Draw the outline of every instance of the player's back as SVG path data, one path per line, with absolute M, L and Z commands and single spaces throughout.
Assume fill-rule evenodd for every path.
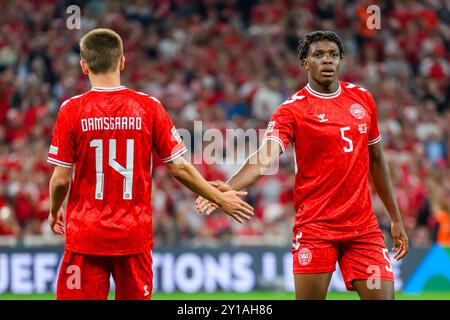
M 114 88 L 94 88 L 85 94 L 70 99 L 63 104 L 59 113 L 53 142 L 50 150 L 49 161 L 61 165 L 74 165 L 74 173 L 70 191 L 66 217 L 67 250 L 88 254 L 109 255 L 137 253 L 150 248 L 152 243 L 151 196 L 151 173 L 152 151 L 155 145 L 166 145 L 174 150 L 180 141 L 170 142 L 164 141 L 170 134 L 162 137 L 157 133 L 163 131 L 168 132 L 172 129 L 170 120 L 158 100 L 147 95 L 133 91 L 122 86 Z M 162 153 L 170 156 L 174 153 L 172 149 Z M 174 151 L 180 152 L 183 146 Z

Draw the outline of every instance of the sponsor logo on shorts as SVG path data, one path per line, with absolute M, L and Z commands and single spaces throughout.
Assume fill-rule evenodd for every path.
M 302 248 L 298 253 L 298 262 L 302 265 L 307 265 L 311 262 L 312 258 L 312 253 L 309 249 L 305 248 Z
M 297 251 L 300 246 L 300 238 L 302 237 L 302 233 L 300 230 L 300 233 L 299 231 L 295 237 L 295 242 L 293 244 L 293 248 Z

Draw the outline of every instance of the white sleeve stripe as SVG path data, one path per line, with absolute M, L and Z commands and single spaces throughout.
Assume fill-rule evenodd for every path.
M 73 99 L 79 98 L 80 97 L 84 95 L 86 93 L 82 93 L 84 94 L 77 95 L 70 98 L 66 100 L 61 104 L 60 108 L 64 107 L 65 105 Z
M 368 141 L 368 145 L 371 145 L 379 142 L 380 140 L 381 142 L 381 135 L 379 136 L 375 139 Z
M 156 98 L 152 96 L 149 96 L 149 98 L 160 104 L 162 103 Z
M 60 108 L 64 107 L 71 99 L 69 99 L 65 101 L 61 104 Z
M 281 139 L 277 137 L 273 136 L 266 136 L 262 141 L 261 145 L 262 144 L 266 142 L 266 141 L 271 140 L 275 141 L 280 145 L 283 152 L 285 151 L 285 147 Z
M 186 151 L 187 153 L 187 148 L 185 147 L 179 151 L 175 153 L 171 156 L 170 157 L 163 160 L 161 160 L 165 163 L 172 161 L 183 155 Z
M 374 139 L 367 141 L 370 143 L 375 141 L 381 139 L 381 135 L 380 135 Z
M 165 158 L 161 158 L 162 161 L 164 161 L 171 158 L 172 157 L 183 151 L 185 149 L 187 150 L 185 146 L 183 148 L 170 155 L 170 156 Z
M 48 160 L 52 160 L 51 161 L 59 163 L 64 165 L 71 166 L 74 164 L 72 163 L 65 162 L 54 158 L 53 158 L 49 156 L 48 159 Z
M 68 165 L 62 164 L 58 162 L 51 160 L 53 159 L 48 158 L 47 161 L 48 162 L 52 164 L 66 168 L 72 168 L 72 165 Z

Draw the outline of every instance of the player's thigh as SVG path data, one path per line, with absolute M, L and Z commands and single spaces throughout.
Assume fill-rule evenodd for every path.
M 295 292 L 296 296 L 296 300 L 324 300 L 326 297 L 328 289 L 332 276 L 332 271 L 327 273 L 309 274 L 294 274 Z
M 363 285 L 368 289 L 362 293 L 367 297 L 366 291 L 382 296 L 388 299 L 390 295 L 388 294 L 391 286 L 393 287 L 394 276 L 388 250 L 385 245 L 383 236 L 380 230 L 375 230 L 352 240 L 344 242 L 341 247 L 339 262 L 340 267 L 346 286 L 348 290 L 360 292 Z M 354 284 L 357 280 L 359 285 L 355 288 Z
M 152 267 L 152 260 L 151 251 L 147 250 L 138 254 L 123 256 L 118 256 L 113 258 L 113 272 L 112 272 L 115 283 L 116 292 L 115 297 L 118 300 L 147 300 L 151 299 L 152 293 L 152 280 L 153 276 Z
M 106 300 L 109 292 L 109 280 L 110 274 L 109 265 L 106 257 L 80 254 L 74 252 L 66 251 L 60 268 L 58 279 L 56 297 L 59 300 Z
M 392 300 L 395 298 L 395 294 L 394 281 L 380 280 L 379 285 L 376 287 L 372 286 L 367 280 L 354 280 L 352 283 L 354 289 L 358 294 L 362 300 Z
M 333 241 L 318 239 L 314 233 L 310 233 L 306 230 L 296 230 L 293 240 L 293 245 L 291 251 L 293 255 L 293 270 L 295 282 L 296 295 L 297 299 L 325 299 L 331 276 L 335 269 L 339 251 L 339 244 Z

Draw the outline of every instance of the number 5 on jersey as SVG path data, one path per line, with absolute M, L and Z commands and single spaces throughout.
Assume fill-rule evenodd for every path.
M 126 158 L 126 167 L 124 167 L 116 161 L 116 139 L 109 139 L 109 148 L 108 165 L 111 167 L 124 177 L 123 195 L 123 199 L 128 200 L 132 200 L 133 167 L 134 155 L 134 139 L 127 139 Z M 95 199 L 103 200 L 104 186 L 103 156 L 103 140 L 99 139 L 90 140 L 90 147 L 95 147 L 96 171 L 96 184 Z
M 346 126 L 348 127 L 344 127 L 340 128 L 341 136 L 341 138 L 345 141 L 349 143 L 349 147 L 344 147 L 344 152 L 348 153 L 353 151 L 353 143 L 351 139 L 345 136 L 345 131 L 350 130 L 350 127 Z

